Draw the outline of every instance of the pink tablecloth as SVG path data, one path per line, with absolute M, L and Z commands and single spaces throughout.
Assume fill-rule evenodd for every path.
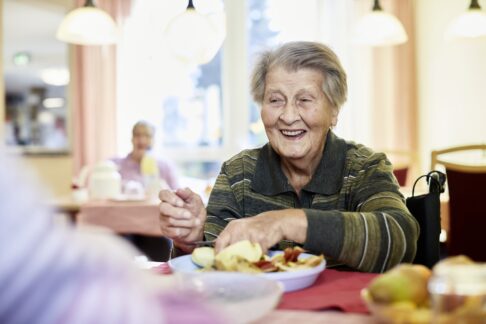
M 315 310 L 334 309 L 346 312 L 359 313 L 368 313 L 368 309 L 360 297 L 360 291 L 367 286 L 372 279 L 378 275 L 376 274 L 334 270 L 328 269 L 321 273 L 317 280 L 311 287 L 298 291 L 285 293 L 277 309 L 308 310 Z
M 159 220 L 159 213 L 158 202 L 149 200 L 132 202 L 124 202 L 105 200 L 103 201 L 94 201 L 83 204 L 80 208 L 80 212 L 77 216 L 77 223 L 80 225 L 96 225 L 106 227 L 118 233 L 122 233 L 141 234 L 159 236 L 161 235 Z

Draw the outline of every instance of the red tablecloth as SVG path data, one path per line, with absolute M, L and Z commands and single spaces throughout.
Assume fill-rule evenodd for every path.
M 293 292 L 289 292 L 284 294 L 280 303 L 277 309 L 308 310 L 313 310 L 336 309 L 346 312 L 363 313 L 368 313 L 368 309 L 360 297 L 360 293 L 361 289 L 365 288 L 369 283 L 377 274 L 355 272 L 326 269 L 320 275 L 317 280 L 311 287 Z
M 300 310 L 339 310 L 344 312 L 369 314 L 369 312 L 360 295 L 361 290 L 367 286 L 373 278 L 375 278 L 378 274 L 365 273 L 348 271 L 339 271 L 331 269 L 325 269 L 319 276 L 315 283 L 310 287 L 300 290 L 292 292 L 284 293 L 277 309 Z M 172 273 L 170 267 L 167 263 L 163 263 L 152 269 L 160 274 L 168 274 Z

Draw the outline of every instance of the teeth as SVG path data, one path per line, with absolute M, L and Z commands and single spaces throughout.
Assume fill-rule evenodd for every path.
M 297 136 L 305 132 L 301 130 L 290 131 L 292 130 L 282 130 L 281 133 L 287 136 Z

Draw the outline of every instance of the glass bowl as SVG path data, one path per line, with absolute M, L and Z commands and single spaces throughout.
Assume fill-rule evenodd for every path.
M 176 287 L 185 293 L 197 296 L 220 312 L 228 319 L 230 323 L 246 323 L 254 321 L 265 315 L 277 306 L 281 298 L 283 291 L 283 286 L 279 282 L 268 279 L 261 276 L 231 272 L 202 272 L 198 273 L 180 273 L 176 275 Z

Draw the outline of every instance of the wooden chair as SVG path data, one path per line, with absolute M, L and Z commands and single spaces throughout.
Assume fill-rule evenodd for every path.
M 438 164 L 444 166 L 446 171 L 449 194 L 449 230 L 446 247 L 448 255 L 453 255 L 464 254 L 470 257 L 476 261 L 486 261 L 486 144 L 478 144 L 453 147 L 441 150 L 432 151 L 431 167 L 434 168 Z M 462 153 L 462 159 L 458 159 L 457 156 L 461 157 Z M 456 158 L 452 158 L 455 154 Z

